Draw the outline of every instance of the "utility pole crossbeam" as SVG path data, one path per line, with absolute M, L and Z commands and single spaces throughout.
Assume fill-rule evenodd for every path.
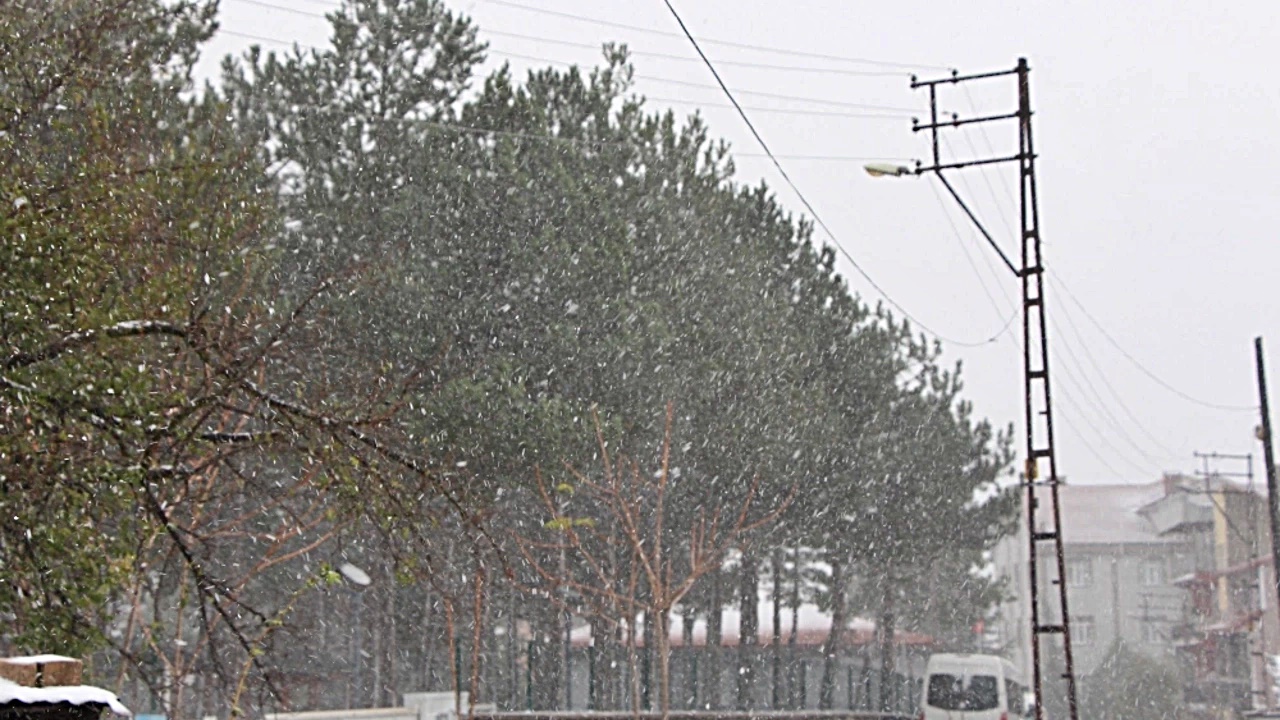
M 1060 647 L 1068 720 L 1078 720 L 1077 692 L 1072 649 L 1059 492 L 1060 484 L 1056 460 L 1044 288 L 1044 270 L 1039 221 L 1028 63 L 1021 57 L 1013 70 L 966 75 L 953 74 L 946 78 L 924 81 L 912 78 L 912 89 L 925 88 L 929 93 L 930 118 L 928 123 L 913 122 L 913 131 L 927 131 L 931 134 L 932 164 L 917 163 L 914 174 L 935 174 L 1014 275 L 1021 280 L 1023 316 L 1023 350 L 1026 456 L 1024 471 L 1031 618 L 1030 637 L 1036 720 L 1045 720 L 1045 667 L 1050 647 Z M 1018 163 L 1020 184 L 1020 263 L 1015 265 L 943 175 L 944 171 L 1010 162 Z M 950 120 L 939 120 L 937 98 L 939 87 L 1016 75 L 1019 103 L 1016 112 L 963 119 L 953 114 Z M 1017 155 L 944 163 L 939 150 L 940 132 L 981 123 L 1016 120 L 1020 130 Z M 1040 594 L 1041 549 L 1052 545 L 1052 563 L 1057 575 L 1049 581 L 1056 587 L 1057 613 L 1042 613 Z M 1061 635 L 1061 644 L 1046 642 L 1045 635 Z

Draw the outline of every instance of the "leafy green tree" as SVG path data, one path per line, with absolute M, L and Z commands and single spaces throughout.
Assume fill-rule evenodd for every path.
M 0 117 L 0 234 L 0 354 L 0 482 L 4 482 L 0 559 L 8 581 L 0 591 L 0 603 L 16 612 L 8 642 L 28 648 L 55 644 L 74 654 L 101 640 L 86 618 L 99 609 L 129 567 L 139 515 L 134 504 L 164 460 L 142 462 L 142 456 L 170 445 L 156 428 L 176 428 L 198 411 L 194 407 L 174 417 L 192 391 L 164 377 L 175 347 L 216 297 L 205 281 L 245 263 L 237 254 L 244 233 L 269 221 L 250 178 L 237 168 L 237 149 L 220 142 L 201 123 L 208 115 L 177 100 L 200 39 L 207 37 L 212 10 L 192 3 L 46 1 L 7 3 L 0 11 L 0 85 L 4 99 Z
M 935 355 L 885 312 L 862 305 L 833 270 L 833 252 L 814 248 L 809 224 L 788 214 L 766 186 L 737 185 L 731 156 L 696 115 L 681 122 L 671 113 L 653 113 L 631 91 L 631 68 L 624 48 L 606 46 L 603 65 L 592 70 L 537 70 L 519 82 L 504 68 L 484 79 L 473 98 L 458 100 L 482 51 L 469 22 L 428 1 L 392 3 L 360 0 L 333 14 L 335 49 L 284 56 L 253 54 L 240 63 L 228 62 L 224 93 L 244 131 L 266 139 L 265 162 L 278 171 L 296 279 L 320 269 L 367 265 L 376 281 L 331 305 L 336 334 L 346 338 L 345 362 L 426 368 L 430 381 L 417 388 L 413 432 L 467 464 L 467 480 L 502 508 L 510 522 L 536 522 L 521 515 L 533 464 L 582 455 L 580 419 L 591 406 L 641 442 L 661 439 L 650 409 L 678 399 L 675 434 L 693 439 L 673 449 L 673 464 L 685 478 L 672 509 L 695 508 L 762 478 L 764 499 L 776 502 L 793 483 L 805 490 L 791 517 L 769 530 L 769 542 L 827 548 L 848 563 L 880 549 L 865 510 L 893 508 L 897 495 L 943 493 L 948 508 L 979 480 L 992 438 L 968 423 L 954 392 L 904 385 L 931 381 Z M 950 445 L 920 460 L 904 415 L 938 417 L 930 433 Z M 373 58 L 436 57 L 429 67 L 360 74 Z M 667 556 L 676 558 L 694 513 L 672 512 Z M 911 554 L 901 538 L 933 527 L 912 524 L 907 508 L 893 530 L 893 558 Z M 755 608 L 756 573 L 742 572 L 737 595 L 744 607 Z M 555 703 L 554 678 L 535 678 L 548 695 L 537 704 Z M 429 97 L 417 85 L 444 89 Z
M 299 596 L 331 578 L 316 552 L 352 521 L 380 520 L 409 503 L 418 518 L 439 517 L 459 496 L 420 456 L 421 443 L 397 431 L 398 388 L 383 376 L 337 372 L 297 348 L 323 346 L 323 327 L 309 322 L 308 306 L 333 285 L 324 281 L 280 299 L 275 278 L 279 258 L 275 202 L 254 152 L 223 120 L 227 109 L 214 100 L 190 100 L 191 70 L 199 43 L 212 33 L 215 5 L 197 2 L 29 0 L 0 6 L 0 302 L 0 566 L 6 579 L 0 593 L 7 620 L 0 642 L 10 652 L 55 651 L 76 655 L 104 647 L 105 666 L 175 704 L 164 711 L 181 717 L 183 683 L 197 669 L 239 713 L 254 689 L 278 690 L 265 652 Z

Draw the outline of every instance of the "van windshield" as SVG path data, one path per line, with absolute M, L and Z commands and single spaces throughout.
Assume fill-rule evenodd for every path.
M 967 676 L 938 673 L 929 677 L 927 702 L 929 706 L 945 710 L 979 711 L 996 709 L 999 704 L 998 682 L 996 677 L 989 675 L 975 675 Z

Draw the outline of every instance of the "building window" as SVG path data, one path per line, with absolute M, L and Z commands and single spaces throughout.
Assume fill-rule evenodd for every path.
M 1142 624 L 1143 642 L 1150 644 L 1163 644 L 1166 640 L 1163 630 L 1159 624 L 1153 621 L 1147 621 Z
M 1077 588 L 1083 588 L 1090 587 L 1093 583 L 1093 565 L 1091 560 L 1071 560 L 1066 563 L 1068 587 Z
M 1154 586 L 1167 584 L 1167 565 L 1163 559 L 1148 559 L 1142 561 L 1140 572 L 1141 582 L 1144 586 Z
M 1073 644 L 1080 645 L 1088 645 L 1095 642 L 1095 625 L 1093 616 L 1080 616 L 1072 619 L 1071 626 L 1071 639 Z

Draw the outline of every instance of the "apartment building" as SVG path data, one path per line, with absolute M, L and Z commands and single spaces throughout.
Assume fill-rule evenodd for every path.
M 1118 641 L 1148 656 L 1174 663 L 1182 672 L 1186 705 L 1211 712 L 1276 707 L 1265 670 L 1265 655 L 1280 652 L 1265 498 L 1249 487 L 1214 478 L 1168 475 L 1152 483 L 1128 485 L 1063 484 L 1059 491 L 1071 628 L 1077 677 L 1088 678 Z M 1003 540 L 992 553 L 995 573 L 1007 579 L 1010 595 L 995 624 L 1001 647 L 1014 663 L 1030 671 L 1030 594 L 1027 589 L 1027 530 L 1020 526 L 1016 534 Z M 1050 556 L 1042 556 L 1041 608 L 1056 610 L 1057 602 L 1050 602 L 1056 573 Z

